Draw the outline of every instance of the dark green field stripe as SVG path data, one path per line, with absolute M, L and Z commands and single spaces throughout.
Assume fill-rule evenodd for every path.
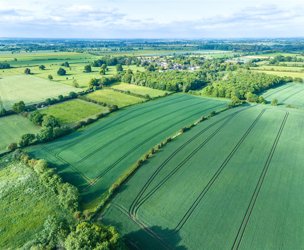
M 238 142 L 233 149 L 229 154 L 221 165 L 220 167 L 209 181 L 197 198 L 185 214 L 177 225 L 175 229 L 177 231 L 178 231 L 182 228 L 201 201 L 206 194 L 215 182 L 223 170 L 227 165 L 240 147 L 261 118 L 265 111 L 265 109 L 261 111 L 261 112 L 257 117 Z
M 182 110 L 191 109 L 195 106 L 204 104 L 200 102 L 195 104 L 194 104 L 178 109 L 174 111 L 170 111 L 144 123 L 128 131 L 122 135 L 118 136 L 119 139 L 124 138 L 124 137 L 129 135 L 134 132 L 137 132 L 138 129 L 146 126 L 149 125 L 154 122 L 158 122 L 161 118 L 167 117 L 170 115 L 174 115 L 174 114 L 179 112 Z M 110 145 L 118 139 L 116 138 L 114 138 L 114 139 L 99 147 L 94 150 L 81 159 L 81 160 L 77 162 L 77 166 L 78 165 L 95 154 L 102 149 Z
M 283 103 L 287 100 L 291 98 L 292 97 L 296 96 L 300 94 L 304 91 L 304 89 L 303 89 L 299 91 L 298 91 L 295 93 L 293 93 L 282 100 L 280 101 Z
M 90 184 L 92 180 L 81 172 L 75 167 L 65 160 L 60 157 L 53 154 L 46 149 L 45 146 L 41 146 L 41 147 L 44 151 L 45 152 L 53 157 L 54 157 L 61 162 L 66 164 L 70 166 L 73 170 L 73 172 L 77 174 L 83 178 L 88 184 Z
M 267 95 L 262 95 L 266 98 L 269 98 L 271 96 L 281 92 L 289 88 L 293 87 L 293 85 L 289 85 L 285 86 L 285 88 L 282 88 L 272 93 Z
M 104 145 L 103 145 L 99 147 L 79 161 L 78 160 L 77 164 L 73 164 L 63 159 L 59 154 L 59 153 L 54 154 L 54 156 L 58 159 L 60 159 L 65 163 L 71 166 L 79 172 L 80 171 L 77 167 L 80 163 L 92 156 L 107 146 L 111 145 L 113 142 L 114 144 L 117 139 L 118 138 L 114 138 L 114 139 Z M 150 124 L 155 121 L 155 122 L 160 120 L 159 119 L 175 113 L 185 109 L 191 109 L 194 107 L 193 106 L 205 104 L 200 102 L 198 103 L 187 106 L 181 109 L 177 109 L 176 111 L 172 112 L 172 111 L 165 114 L 159 117 L 157 117 L 151 121 L 151 120 L 131 130 L 124 134 L 119 137 L 120 139 L 128 135 L 133 132 L 136 132 L 138 129 Z M 216 107 L 222 106 L 222 104 L 219 105 L 205 110 L 201 110 L 198 112 L 203 112 L 212 109 Z M 149 140 L 153 139 L 158 133 L 159 135 L 159 131 L 150 138 L 149 139 Z M 90 181 L 90 185 L 95 185 L 93 184 L 97 181 Z M 98 177 L 97 175 L 97 179 L 101 177 L 100 173 Z M 87 177 L 85 178 L 92 180 L 91 178 Z M 167 128 L 168 130 L 171 126 Z M 147 139 L 145 142 L 149 141 Z M 127 152 L 131 152 L 131 150 Z
M 260 176 L 257 184 L 253 193 L 249 204 L 238 231 L 235 239 L 233 243 L 232 249 L 238 249 L 242 240 L 247 225 L 249 221 L 257 199 L 263 184 L 265 177 L 267 173 L 274 154 L 281 136 L 285 126 L 287 120 L 290 112 L 286 112 L 286 113 L 280 127 L 267 159 Z
M 167 180 L 163 181 L 169 176 L 166 177 L 155 187 L 145 196 L 143 197 L 144 193 L 163 168 L 167 165 L 169 161 L 175 157 L 178 153 L 190 143 L 196 139 L 202 134 L 210 129 L 220 122 L 225 121 L 222 125 L 205 140 L 190 154 L 192 156 L 187 158 L 174 169 L 169 173 L 175 172 L 186 163 L 186 161 L 190 160 L 194 154 L 192 154 L 195 151 L 199 148 L 201 149 L 204 146 L 233 118 L 239 113 L 249 108 L 245 108 L 245 109 L 238 111 L 219 120 L 211 124 L 207 127 L 203 129 L 188 140 L 171 154 L 155 171 L 149 178 L 142 189 L 140 191 L 138 195 L 136 196 L 129 209 L 130 215 L 131 213 L 134 217 L 139 208 L 146 200 L 148 198 L 155 192 L 156 192 L 155 188 L 159 189 L 161 185 L 163 185 Z
M 139 108 L 130 110 L 121 115 L 118 115 L 119 111 L 116 113 L 118 117 L 113 121 L 110 122 L 103 126 L 97 127 L 95 124 L 96 128 L 89 128 L 85 131 L 87 132 L 86 137 L 90 137 L 93 134 L 99 133 L 108 129 L 112 129 L 114 127 L 133 119 L 135 117 L 140 117 L 140 116 L 145 114 L 149 111 L 153 112 L 156 108 L 160 108 L 167 105 L 177 105 L 176 100 L 182 99 L 179 103 L 184 102 L 189 100 L 191 99 L 184 99 L 185 96 L 179 96 L 175 98 L 167 100 L 156 104 L 143 107 L 139 105 L 140 106 Z M 74 146 L 82 142 L 77 138 L 73 139 L 73 138 L 69 140 L 71 141 L 66 143 L 61 148 L 61 152 L 72 145 Z M 139 114 L 135 114 L 134 116 L 129 116 L 130 114 L 143 109 L 148 109 L 143 112 Z M 127 116 L 129 117 L 127 119 L 120 122 L 118 122 L 118 121 Z M 55 149 L 57 149 L 56 147 L 58 146 L 54 145 Z
M 154 138 L 159 134 L 159 131 L 156 132 L 156 133 L 152 135 L 148 138 L 139 144 L 138 144 L 132 148 L 122 156 L 119 159 L 109 166 L 98 175 L 91 184 L 90 186 L 92 186 L 96 184 L 100 179 L 112 169 L 129 155 L 135 150 L 146 143 Z M 209 108 L 205 110 L 201 110 L 198 112 L 180 120 L 175 122 L 175 124 L 183 122 L 183 121 L 188 119 L 199 114 L 208 110 L 210 110 L 223 105 L 219 105 L 211 108 Z M 172 126 L 171 123 L 169 126 L 163 129 L 162 129 L 161 133 L 162 132 L 169 130 Z M 90 188 L 89 186 L 88 188 Z
M 244 141 L 254 127 L 257 123 L 265 111 L 266 110 L 263 110 L 254 121 L 230 153 L 210 180 L 196 199 L 192 204 L 180 221 L 175 228 L 175 231 L 178 232 L 183 226 L 189 218 L 202 199 L 209 190 L 210 188 L 223 170 L 231 159 L 235 153 Z M 199 145 L 199 149 L 196 149 L 181 163 L 168 175 L 152 190 L 146 196 L 140 203 L 137 208 L 135 212 L 135 216 L 137 212 L 137 211 L 142 204 L 147 201 L 148 198 L 154 193 L 178 170 L 181 166 L 185 164 L 184 161 L 188 161 L 189 159 L 193 157 L 193 155 L 197 153 L 204 145 L 200 146 Z

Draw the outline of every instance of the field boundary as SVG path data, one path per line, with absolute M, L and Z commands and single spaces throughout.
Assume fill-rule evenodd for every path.
M 129 118 L 118 123 L 116 123 L 116 122 L 129 115 L 131 115 L 130 114 L 143 109 L 146 108 L 146 107 L 141 107 L 143 106 L 137 104 L 139 107 L 135 109 L 131 110 L 124 114 L 117 117 L 117 119 L 111 123 L 104 126 L 103 127 L 94 129 L 91 133 L 95 133 L 99 132 L 104 131 L 110 127 L 113 126 L 113 122 L 115 122 L 114 126 L 119 125 L 134 118 L 135 117 L 129 117 Z M 165 100 L 164 102 L 156 104 L 153 108 L 151 106 L 147 106 L 148 110 L 152 109 L 159 106 L 166 105 L 166 104 L 171 102 L 172 101 L 171 99 L 169 100 Z M 69 145 L 76 145 L 80 143 L 80 142 L 73 140 L 72 141 L 66 144 L 62 149 L 63 150 L 69 147 L 71 146 Z M 183 96 L 179 96 L 172 100 L 175 101 L 181 99 L 183 99 Z M 120 112 L 118 111 L 122 111 L 125 109 L 119 109 L 116 113 Z M 173 102 L 172 105 L 174 104 Z
M 203 147 L 228 123 L 231 119 L 241 112 L 247 109 L 246 107 L 245 109 L 238 111 L 219 120 L 211 124 L 206 128 L 205 128 L 191 138 L 171 154 L 157 169 L 154 173 L 148 180 L 144 186 L 143 190 L 140 191 L 140 195 L 136 197 L 136 201 L 133 201 L 129 210 L 130 214 L 136 217 L 137 212 L 139 208 L 143 205 L 146 200 L 150 197 L 174 174 L 189 160 Z M 173 159 L 176 154 L 199 136 L 210 129 L 214 126 L 223 121 L 225 122 L 217 129 L 206 139 L 189 155 L 176 167 L 161 181 L 147 194 L 142 199 L 142 197 L 149 186 L 163 168 L 171 159 Z
M 137 163 L 132 165 L 122 176 L 117 179 L 108 190 L 108 191 L 100 202 L 99 206 L 95 208 L 91 215 L 91 219 L 92 218 L 96 217 L 96 215 L 104 210 L 107 206 L 110 201 L 115 195 L 121 186 L 122 185 L 128 181 L 143 164 L 148 159 L 168 143 L 176 138 L 182 134 L 182 132 L 178 132 L 169 137 L 158 144 L 156 146 L 152 147 L 150 151 L 142 156 L 138 161 Z M 196 126 L 205 120 L 209 118 L 205 116 L 204 116 L 200 118 L 200 119 L 188 126 L 189 129 Z M 232 109 L 232 107 L 226 107 L 216 112 L 216 114 L 222 113 L 223 112 L 229 109 Z

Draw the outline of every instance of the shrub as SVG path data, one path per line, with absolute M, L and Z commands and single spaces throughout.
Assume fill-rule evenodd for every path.
M 278 104 L 278 99 L 273 99 L 271 102 L 272 107 L 273 106 L 277 106 Z
M 28 68 L 27 67 L 24 71 L 24 73 L 28 75 L 31 74 L 31 70 Z
M 62 68 L 59 68 L 57 72 L 57 73 L 59 76 L 63 76 L 66 75 L 66 70 Z
M 12 151 L 18 148 L 18 147 L 17 143 L 12 143 L 8 145 L 7 149 L 11 151 Z

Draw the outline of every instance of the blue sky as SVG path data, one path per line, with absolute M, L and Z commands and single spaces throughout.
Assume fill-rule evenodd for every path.
M 304 9 L 303 0 L 179 0 L 88 0 L 54 0 L 50 1 L 24 0 L 0 0 L 0 37 L 24 37 L 61 38 L 212 38 L 273 37 L 304 37 Z

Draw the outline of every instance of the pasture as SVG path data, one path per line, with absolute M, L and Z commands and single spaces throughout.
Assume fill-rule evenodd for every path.
M 54 165 L 61 176 L 66 180 L 77 186 L 81 190 L 83 208 L 94 207 L 104 192 L 111 186 L 114 181 L 122 175 L 145 153 L 160 142 L 175 133 L 181 128 L 192 123 L 203 115 L 207 115 L 214 111 L 226 107 L 228 101 L 221 101 L 181 94 L 175 94 L 167 97 L 155 100 L 139 105 L 135 105 L 112 114 L 104 119 L 102 119 L 81 130 L 53 142 L 28 148 L 28 152 L 36 158 L 41 158 L 45 159 Z
M 54 116 L 55 117 L 59 120 L 61 124 L 71 124 L 87 119 L 91 117 L 96 117 L 96 115 L 102 113 L 106 113 L 109 111 L 107 107 L 103 107 L 103 106 L 88 102 L 78 99 L 74 99 L 76 100 L 67 101 L 59 104 L 53 105 L 43 109 L 40 110 L 39 109 L 40 113 Z
M 23 117 L 19 115 L 12 115 L 4 117 L 0 117 L 0 152 L 2 152 L 6 150 L 7 146 L 11 143 L 16 143 L 20 140 L 22 135 L 28 133 L 36 133 L 39 131 L 39 127 L 33 125 L 28 119 Z
M 156 89 L 148 88 L 149 87 L 140 86 L 132 84 L 125 83 L 122 83 L 111 86 L 111 88 L 119 90 L 136 94 L 141 95 L 143 96 L 148 95 L 153 98 L 156 97 L 164 96 L 166 93 L 170 93 L 168 92 Z
M 303 68 L 296 67 L 292 67 L 274 66 L 260 66 L 262 67 L 251 68 L 251 70 L 262 73 L 270 74 L 282 77 L 287 77 L 300 78 L 304 79 L 304 72 Z
M 42 64 L 56 64 L 68 61 L 72 63 L 85 63 L 94 60 L 95 56 L 86 53 L 68 52 L 61 52 L 46 51 L 42 52 L 27 52 L 8 54 L 0 54 L 0 62 L 8 62 L 11 66 L 16 67 L 34 66 L 38 66 Z
M 0 209 L 0 249 L 18 249 L 28 242 L 34 239 L 39 232 L 40 234 L 44 227 L 44 223 L 50 215 L 56 218 L 64 218 L 70 220 L 70 213 L 61 207 L 55 194 L 49 190 L 46 189 L 40 182 L 35 172 L 28 167 L 20 163 L 9 163 L 8 166 L 3 166 L 0 161 L 0 198 L 1 202 Z
M 12 108 L 13 104 L 23 100 L 27 105 L 32 104 L 46 100 L 47 98 L 58 97 L 58 95 L 67 95 L 72 91 L 76 92 L 80 90 L 57 82 L 46 80 L 34 76 L 24 75 L 17 75 L 13 76 L 8 76 L 0 78 L 0 106 L 8 110 Z
M 166 146 L 146 163 L 122 186 L 120 191 L 100 218 L 102 222 L 114 225 L 123 234 L 131 248 L 138 249 L 300 249 L 304 244 L 304 215 L 302 194 L 304 173 L 303 163 L 304 137 L 302 111 L 262 106 L 244 107 L 232 109 L 201 123 Z
M 131 105 L 138 103 L 144 102 L 147 100 L 146 99 L 122 93 L 112 90 L 108 88 L 104 88 L 104 89 L 96 91 L 85 96 L 88 98 L 94 101 L 106 103 L 112 105 L 117 105 L 119 108 Z
M 303 108 L 304 106 L 304 101 L 303 97 L 304 89 L 304 84 L 302 83 L 293 83 L 295 82 L 291 83 L 285 84 L 279 87 L 270 89 L 261 95 L 266 99 L 266 100 L 270 102 L 274 99 L 277 99 L 279 105 L 289 105 L 293 107 L 299 108 Z
M 65 61 L 61 61 L 60 63 L 44 64 L 46 68 L 43 70 L 39 69 L 39 65 L 43 64 L 43 62 L 40 64 L 27 66 L 31 71 L 31 75 L 37 77 L 47 80 L 50 74 L 53 78 L 52 82 L 57 82 L 69 85 L 74 87 L 76 83 L 80 88 L 84 88 L 89 86 L 89 83 L 92 78 L 96 78 L 99 79 L 103 77 L 110 77 L 116 75 L 117 71 L 115 66 L 109 66 L 107 72 L 106 70 L 106 75 L 100 75 L 100 68 L 92 67 L 92 72 L 86 73 L 84 71 L 84 67 L 92 62 L 93 60 L 86 63 L 78 62 L 78 63 L 69 61 L 70 63 L 70 67 L 64 67 L 59 65 Z M 14 76 L 19 75 L 24 75 L 25 66 L 19 66 L 21 67 L 12 68 L 8 69 L 0 70 L 0 77 Z M 145 69 L 142 67 L 138 67 L 135 65 L 131 65 L 129 66 L 123 66 L 124 70 L 130 69 L 135 72 L 136 71 L 142 71 Z M 57 75 L 57 72 L 60 67 L 64 68 L 66 71 L 66 75 L 61 76 Z

